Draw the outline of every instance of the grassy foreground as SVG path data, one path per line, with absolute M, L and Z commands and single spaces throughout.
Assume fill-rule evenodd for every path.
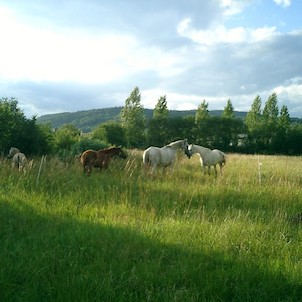
M 152 178 L 144 174 L 139 152 L 133 152 L 127 161 L 115 160 L 107 172 L 94 171 L 90 177 L 84 177 L 79 163 L 66 165 L 55 159 L 46 158 L 39 175 L 40 159 L 36 159 L 33 168 L 24 176 L 13 170 L 5 159 L 1 160 L 0 181 L 0 301 L 302 301 L 302 223 L 299 215 L 302 211 L 302 157 L 262 156 L 252 156 L 229 154 L 222 178 L 202 175 L 197 155 L 190 159 L 180 156 L 173 172 Z

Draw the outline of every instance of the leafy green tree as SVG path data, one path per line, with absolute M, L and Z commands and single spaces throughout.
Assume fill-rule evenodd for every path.
M 58 150 L 71 150 L 71 147 L 78 141 L 80 136 L 80 132 L 74 125 L 70 124 L 66 124 L 56 130 L 54 137 L 55 148 Z
M 211 118 L 209 112 L 208 107 L 208 103 L 204 100 L 203 100 L 198 107 L 196 112 L 195 115 L 195 127 L 193 128 L 195 140 L 195 143 L 201 145 L 205 146 L 209 145 L 209 139 L 207 134 L 208 132 L 208 127 L 209 119 Z
M 18 148 L 27 155 L 38 154 L 45 154 L 51 152 L 52 148 L 51 141 L 51 132 L 49 128 L 44 127 L 44 128 L 37 124 L 36 117 L 30 119 L 26 118 L 24 114 L 18 106 L 18 100 L 15 98 L 7 99 L 9 98 L 1 98 L 0 101 L 0 150 L 5 153 L 6 153 L 9 148 L 13 146 Z
M 38 148 L 35 154 L 40 155 L 50 154 L 53 152 L 54 148 L 54 133 L 50 125 L 51 124 L 37 124 L 38 132 L 38 136 L 37 134 L 36 139 L 38 139 Z
M 106 142 L 110 145 L 122 146 L 126 146 L 127 142 L 126 141 L 125 131 L 123 127 L 122 127 L 120 123 L 113 121 L 108 121 L 98 126 L 92 133 L 92 138 L 101 140 L 102 141 Z
M 3 151 L 8 149 L 12 146 L 17 147 L 25 152 L 24 148 L 21 145 L 19 141 L 20 139 L 20 133 L 22 132 L 22 128 L 26 120 L 26 119 L 22 111 L 18 107 L 18 103 L 17 99 L 13 98 L 10 99 L 6 98 L 0 98 L 0 133 L 1 131 L 0 140 L 0 147 Z
M 137 148 L 145 146 L 146 142 L 146 134 L 145 136 L 146 128 L 146 119 L 144 113 L 144 109 L 141 103 L 141 96 L 138 87 L 135 87 L 128 98 L 126 99 L 124 108 L 122 109 L 120 117 L 121 117 L 121 122 L 126 134 L 127 146 Z
M 193 116 L 180 117 L 178 116 L 176 117 L 172 117 L 167 120 L 167 143 L 180 139 L 188 139 L 189 142 L 193 142 L 194 140 L 192 129 L 193 129 L 195 121 Z
M 210 117 L 208 107 L 208 103 L 204 100 L 203 100 L 198 107 L 196 112 L 195 115 L 195 123 L 198 124 L 204 121 Z
M 167 103 L 166 96 L 161 96 L 158 100 L 158 101 L 153 111 L 153 116 L 151 120 L 149 120 L 148 127 L 147 136 L 147 140 L 149 145 L 161 146 L 167 143 L 167 123 L 169 116 L 169 111 L 167 107 Z
M 253 153 L 258 152 L 263 149 L 264 143 L 263 144 L 262 123 L 262 114 L 261 110 L 262 102 L 261 98 L 258 94 L 252 103 L 250 111 L 248 112 L 245 120 L 245 124 L 247 127 L 248 132 L 247 141 L 246 151 L 249 153 Z
M 283 105 L 281 108 L 280 112 L 279 121 L 279 126 L 286 131 L 287 130 L 289 129 L 290 123 L 290 117 L 288 109 L 286 105 Z
M 271 127 L 271 129 L 275 129 L 277 127 L 277 123 L 279 111 L 277 101 L 277 97 L 276 93 L 272 93 L 265 104 L 263 111 L 263 117 L 265 124 Z
M 69 154 L 73 156 L 79 156 L 86 150 L 90 149 L 94 150 L 98 150 L 109 147 L 108 143 L 96 138 L 92 138 L 87 136 L 81 136 L 79 140 L 74 144 L 71 147 Z
M 262 123 L 262 118 L 261 109 L 262 101 L 259 95 L 257 95 L 252 104 L 251 107 L 250 111 L 248 112 L 245 120 L 245 124 L 247 125 L 249 131 L 252 133 L 260 127 Z
M 288 137 L 286 149 L 286 154 L 293 155 L 302 155 L 302 124 L 297 123 L 293 123 L 289 129 L 288 133 Z
M 230 99 L 228 99 L 227 104 L 224 109 L 222 114 L 222 118 L 233 118 L 235 117 L 234 113 L 234 109 L 232 103 Z
M 220 125 L 220 140 L 221 148 L 222 148 L 226 151 L 228 151 L 232 149 L 236 149 L 238 147 L 239 135 L 242 135 L 243 129 L 243 121 L 235 117 L 234 108 L 230 99 L 228 99 L 227 103 L 223 111 L 219 125 Z
M 272 93 L 269 97 L 265 104 L 263 111 L 263 119 L 262 130 L 265 148 L 268 153 L 274 153 L 274 142 L 277 134 L 278 128 L 278 117 L 279 111 L 277 102 L 277 97 L 276 93 Z
M 158 101 L 154 109 L 153 114 L 153 118 L 159 120 L 165 120 L 167 119 L 169 115 L 169 111 L 167 105 L 166 94 L 165 96 L 161 96 L 158 100 Z
M 283 105 L 281 108 L 279 117 L 278 118 L 278 123 L 275 136 L 274 137 L 272 142 L 273 146 L 272 147 L 275 153 L 287 154 L 288 153 L 288 149 L 290 126 L 290 118 L 287 106 Z

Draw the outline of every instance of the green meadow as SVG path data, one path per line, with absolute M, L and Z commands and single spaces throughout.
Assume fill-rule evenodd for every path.
M 64 163 L 55 158 L 48 157 L 41 164 L 41 158 L 35 158 L 33 166 L 25 175 L 13 170 L 6 159 L 1 159 L 0 182 L 0 301 L 182 301 L 302 301 L 302 159 L 298 157 L 229 154 L 221 177 L 202 175 L 197 154 L 190 159 L 179 154 L 173 173 L 159 171 L 156 177 L 149 176 L 142 168 L 141 151 L 130 151 L 127 160 L 115 159 L 107 171 L 93 170 L 91 177 L 84 176 L 80 163 Z

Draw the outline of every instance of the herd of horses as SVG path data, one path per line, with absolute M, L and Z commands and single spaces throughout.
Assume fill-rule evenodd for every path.
M 152 146 L 146 149 L 143 153 L 143 163 L 146 168 L 151 171 L 151 174 L 155 174 L 158 166 L 166 168 L 173 168 L 178 150 L 182 150 L 188 158 L 192 157 L 194 154 L 198 154 L 203 173 L 206 174 L 206 171 L 210 176 L 210 167 L 213 166 L 215 175 L 217 175 L 217 170 L 216 166 L 219 165 L 220 169 L 220 176 L 222 173 L 222 169 L 226 162 L 226 157 L 224 153 L 217 149 L 212 150 L 198 145 L 188 143 L 187 139 L 183 139 L 172 142 L 162 147 L 158 147 Z M 107 169 L 112 158 L 119 157 L 123 159 L 127 159 L 127 153 L 120 147 L 111 147 L 96 151 L 90 149 L 83 152 L 80 159 L 83 169 L 83 173 L 88 176 L 91 174 L 93 168 Z M 18 148 L 12 147 L 9 151 L 8 158 L 12 158 L 12 165 L 20 171 L 25 172 L 28 165 L 28 161 L 26 157 Z

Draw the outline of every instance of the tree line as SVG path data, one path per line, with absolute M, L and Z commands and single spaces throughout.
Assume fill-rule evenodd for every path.
M 66 124 L 55 130 L 51 128 L 51 124 L 38 124 L 36 117 L 27 118 L 18 106 L 18 100 L 14 98 L 0 98 L 0 105 L 0 149 L 3 155 L 7 153 L 11 146 L 17 147 L 29 155 L 57 154 L 63 158 L 81 153 L 87 149 L 99 149 L 113 145 L 118 145 L 128 148 L 134 148 L 143 149 L 151 145 L 162 146 L 178 139 L 185 138 L 190 142 L 212 148 L 217 148 L 227 152 L 267 154 L 301 155 L 302 151 L 302 123 L 292 122 L 289 115 L 288 109 L 284 104 L 279 110 L 276 92 L 272 93 L 263 105 L 260 96 L 256 96 L 245 119 L 235 117 L 232 101 L 228 99 L 221 116 L 211 116 L 208 109 L 208 103 L 204 99 L 200 104 L 194 116 L 190 115 L 183 117 L 170 117 L 168 108 L 166 96 L 161 96 L 156 103 L 151 119 L 146 117 L 141 102 L 141 95 L 138 87 L 135 87 L 129 96 L 125 101 L 125 105 L 121 111 L 119 120 L 109 121 L 99 124 L 89 133 L 84 134 L 72 124 Z

